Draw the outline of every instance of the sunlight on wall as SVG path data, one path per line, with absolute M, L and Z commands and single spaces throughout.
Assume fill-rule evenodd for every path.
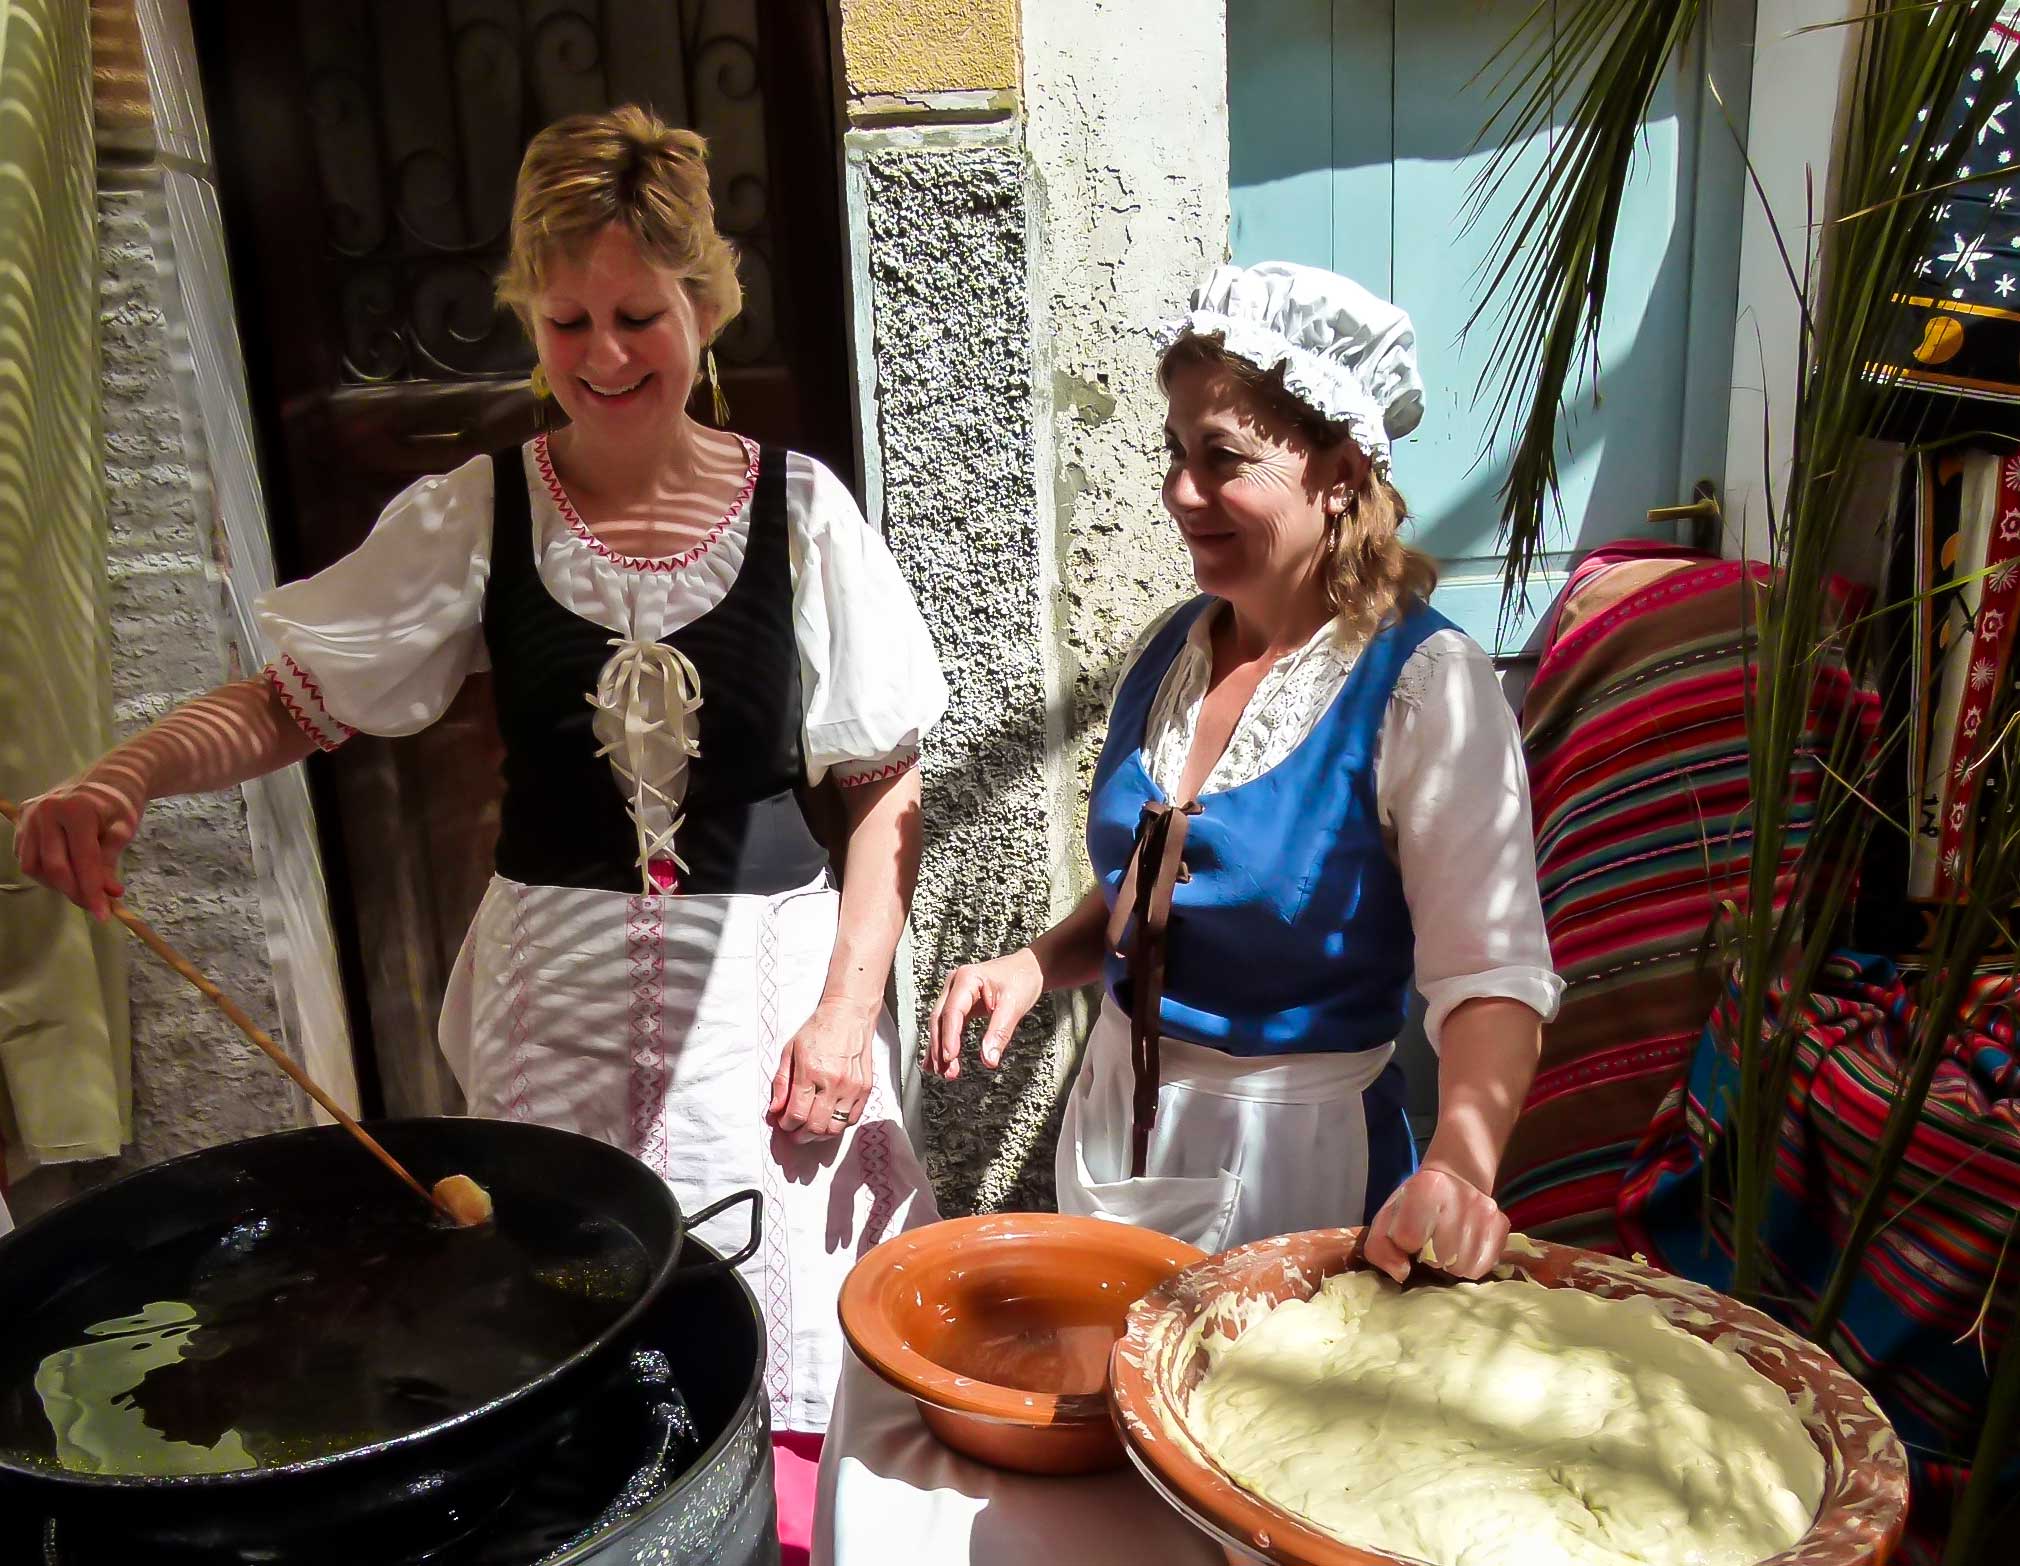
M 59 781 L 103 749 L 109 737 L 109 651 L 105 634 L 105 507 L 102 478 L 97 343 L 97 249 L 88 10 L 73 0 L 14 0 L 0 8 L 0 791 L 15 799 Z M 16 1173 L 27 1160 L 62 1161 L 115 1155 L 128 1133 L 126 994 L 120 930 L 96 925 L 53 894 L 22 883 L 8 837 L 0 859 L 0 1129 Z

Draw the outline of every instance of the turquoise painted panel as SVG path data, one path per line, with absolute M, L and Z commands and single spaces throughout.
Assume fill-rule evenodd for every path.
M 1704 325 L 1724 343 L 1690 348 L 1694 252 L 1727 258 L 1739 225 L 1738 184 L 1724 177 L 1712 193 L 1700 188 L 1699 53 L 1658 90 L 1621 215 L 1600 342 L 1601 376 L 1573 399 L 1561 465 L 1564 512 L 1527 602 L 1502 615 L 1497 522 L 1507 453 L 1487 450 L 1495 387 L 1482 387 L 1494 320 L 1465 329 L 1499 254 L 1507 201 L 1466 222 L 1469 188 L 1491 153 L 1478 139 L 1494 103 L 1487 63 L 1529 8 L 1528 0 L 1332 0 L 1326 150 L 1333 172 L 1328 212 L 1292 201 L 1282 171 L 1318 160 L 1317 105 L 1286 97 L 1309 77 L 1320 5 L 1261 0 L 1230 31 L 1231 196 L 1236 260 L 1297 259 L 1346 272 L 1400 300 L 1416 322 L 1427 392 L 1425 422 L 1397 448 L 1397 480 L 1417 516 L 1412 537 L 1444 565 L 1438 605 L 1495 652 L 1519 649 L 1569 563 L 1582 551 L 1615 538 L 1652 534 L 1645 511 L 1687 499 L 1691 484 L 1723 456 L 1700 432 L 1724 430 L 1731 317 Z M 1524 171 L 1545 156 L 1547 137 L 1523 153 Z M 1681 443 L 1691 429 L 1693 465 L 1685 472 Z M 1290 141 L 1313 137 L 1303 157 Z M 1721 242 L 1704 244 L 1708 224 Z
M 1393 0 L 1331 0 L 1333 35 L 1331 61 L 1332 267 L 1392 296 L 1395 288 L 1396 123 L 1390 79 L 1396 35 Z
M 1231 214 L 1231 246 L 1236 256 L 1303 253 L 1332 244 L 1332 82 L 1334 67 L 1331 0 L 1267 0 L 1253 18 L 1230 18 L 1228 42 L 1230 83 L 1240 81 L 1246 107 L 1242 134 L 1230 136 L 1230 187 L 1243 193 Z

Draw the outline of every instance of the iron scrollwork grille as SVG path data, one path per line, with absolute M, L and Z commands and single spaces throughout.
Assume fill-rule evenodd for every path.
M 370 385 L 515 377 L 527 373 L 533 353 L 512 317 L 494 306 L 493 284 L 506 256 L 513 182 L 524 145 L 536 130 L 562 116 L 634 101 L 707 136 L 718 224 L 738 249 L 745 306 L 716 346 L 727 366 L 777 364 L 773 288 L 773 242 L 756 0 L 295 0 L 308 80 L 308 114 L 324 218 L 326 283 L 335 298 L 346 384 Z

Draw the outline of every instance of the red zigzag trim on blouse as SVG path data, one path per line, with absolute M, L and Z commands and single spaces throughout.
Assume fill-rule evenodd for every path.
M 759 446 L 742 435 L 736 436 L 746 451 L 747 466 L 742 489 L 727 511 L 701 542 L 678 556 L 652 558 L 623 555 L 611 549 L 592 533 L 563 489 L 553 467 L 546 434 L 534 439 L 533 448 L 536 465 L 555 505 L 572 533 L 600 556 L 627 570 L 663 573 L 676 573 L 695 563 L 708 552 L 750 501 L 759 475 Z
M 328 720 L 348 737 L 356 733 L 355 729 L 339 720 L 329 713 L 326 701 L 318 684 L 310 672 L 301 666 L 286 653 L 281 653 L 282 659 L 292 673 L 298 678 L 304 689 L 314 700 L 318 709 Z
M 844 788 L 851 788 L 889 779 L 902 775 L 918 765 L 920 755 L 916 753 L 907 760 L 890 763 L 867 772 L 845 776 L 837 776 L 837 786 Z
M 321 750 L 332 751 L 358 731 L 328 713 L 319 690 L 312 677 L 284 652 L 280 660 L 301 684 L 305 693 L 315 702 L 317 709 L 340 733 L 333 739 L 314 713 L 303 707 L 286 683 L 277 667 L 269 666 L 267 673 L 268 681 L 290 716 Z

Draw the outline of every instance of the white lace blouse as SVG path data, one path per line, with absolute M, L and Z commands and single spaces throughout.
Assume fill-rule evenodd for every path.
M 1554 1015 L 1564 986 L 1554 973 L 1537 888 L 1528 783 L 1516 724 L 1485 651 L 1457 630 L 1438 630 L 1424 640 L 1400 672 L 1378 739 L 1375 780 L 1379 818 L 1401 871 L 1415 935 L 1415 980 L 1426 1001 L 1425 1031 L 1435 1048 L 1450 1012 L 1465 1000 L 1495 995 L 1521 1001 L 1547 1020 Z M 1324 717 L 1358 658 L 1361 644 L 1343 639 L 1333 621 L 1267 671 L 1202 788 L 1203 795 L 1251 781 L 1284 760 Z M 1144 747 L 1152 778 L 1167 794 L 1176 794 L 1192 745 L 1211 671 L 1212 612 L 1198 615 L 1153 700 Z M 1147 629 L 1123 669 L 1124 678 L 1171 612 Z
M 492 558 L 493 462 L 479 455 L 451 472 L 419 480 L 393 499 L 359 549 L 315 576 L 274 589 L 257 600 L 254 613 L 280 653 L 266 673 L 292 714 L 319 746 L 332 749 L 355 732 L 404 736 L 439 719 L 468 675 L 489 667 L 480 616 Z M 553 471 L 542 436 L 525 447 L 538 575 L 562 607 L 612 632 L 614 651 L 597 683 L 595 729 L 641 829 L 641 861 L 671 849 L 699 701 L 690 667 L 655 644 L 720 604 L 737 578 L 748 546 L 758 453 L 752 442 L 744 492 L 700 544 L 676 558 L 636 559 L 615 554 L 590 533 Z M 924 621 L 882 538 L 867 525 L 846 487 L 816 459 L 789 452 L 786 485 L 794 628 L 801 666 L 803 741 L 810 783 L 829 775 L 845 787 L 897 775 L 916 763 L 922 739 L 945 711 L 947 692 Z

